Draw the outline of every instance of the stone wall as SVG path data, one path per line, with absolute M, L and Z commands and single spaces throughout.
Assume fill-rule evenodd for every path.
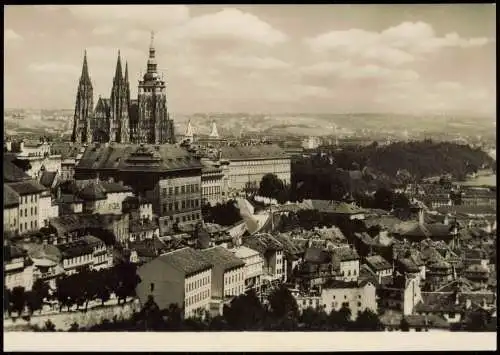
M 47 315 L 33 315 L 29 321 L 18 319 L 14 322 L 10 319 L 6 320 L 4 318 L 4 331 L 11 331 L 24 326 L 36 326 L 43 328 L 47 320 L 50 320 L 55 326 L 57 330 L 67 331 L 74 322 L 78 323 L 81 329 L 101 323 L 105 319 L 112 320 L 115 316 L 119 319 L 127 319 L 136 311 L 140 310 L 139 300 L 135 300 L 122 305 L 107 306 L 100 308 L 89 309 L 85 314 L 83 311 L 73 311 Z

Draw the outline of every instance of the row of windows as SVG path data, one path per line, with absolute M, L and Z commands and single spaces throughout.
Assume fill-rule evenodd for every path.
M 186 306 L 191 306 L 189 305 L 195 304 L 210 297 L 210 290 L 205 290 L 201 292 L 187 298 L 186 301 Z
M 30 210 L 30 216 L 36 215 L 37 213 L 37 207 L 31 207 Z M 28 210 L 26 207 L 24 210 L 24 217 L 28 217 Z M 23 217 L 23 209 L 20 209 L 20 217 Z
M 227 276 L 225 276 L 225 278 L 224 283 L 227 284 L 228 282 L 232 283 L 236 282 L 243 281 L 243 275 L 240 273 L 236 274 L 231 275 L 231 277 Z
M 332 308 L 335 309 L 337 308 L 338 304 L 338 302 L 332 302 Z M 344 302 L 343 301 L 342 306 L 346 306 L 349 307 L 349 302 Z M 357 302 L 357 308 L 358 306 L 358 308 L 362 306 L 362 303 L 361 302 Z M 356 302 L 352 302 L 352 306 L 354 306 L 356 303 Z
M 190 185 L 185 185 L 166 188 L 162 188 L 162 197 L 163 197 L 181 194 L 198 193 L 199 191 L 199 185 L 197 184 L 188 184 Z
M 191 200 L 184 200 L 180 201 L 176 201 L 172 203 L 164 204 L 163 207 L 163 213 L 180 211 L 187 209 L 197 208 L 201 205 L 198 199 L 193 199 Z
M 38 200 L 38 195 L 31 195 L 29 196 L 21 196 L 21 204 L 25 203 L 29 203 L 28 202 L 29 197 L 32 203 L 34 202 L 37 202 Z
M 194 213 L 181 216 L 183 217 L 178 217 L 170 216 L 170 217 L 173 222 L 174 219 L 176 223 L 193 221 L 197 221 L 201 219 L 201 214 L 198 212 Z M 167 227 L 169 223 L 168 220 L 164 220 L 163 224 Z
M 221 191 L 221 187 L 219 186 L 210 186 L 206 187 L 203 187 L 203 195 L 215 194 L 219 194 Z
M 279 160 L 265 160 L 251 161 L 247 161 L 239 162 L 239 165 L 250 166 L 269 165 L 280 165 L 278 164 L 284 165 L 284 164 L 288 165 L 290 164 L 290 160 L 288 159 L 283 159 Z
M 347 299 L 347 295 L 344 295 L 344 299 Z M 334 294 L 333 297 L 334 301 L 336 298 L 336 297 Z M 358 298 L 361 299 L 361 295 L 358 295 Z
M 74 264 L 78 264 L 82 262 L 90 261 L 92 257 L 91 253 L 87 255 L 79 256 L 72 258 L 67 259 L 66 258 L 65 263 L 69 265 Z
M 210 277 L 208 276 L 205 277 L 197 280 L 193 282 L 188 283 L 187 288 L 186 287 L 187 292 L 191 292 L 193 290 L 197 289 L 202 286 L 208 285 L 210 281 Z
M 30 221 L 30 229 L 33 230 L 34 228 L 38 228 L 37 223 L 38 225 L 37 220 L 33 221 Z M 24 224 L 24 231 L 27 231 L 28 229 L 28 225 L 26 221 Z M 19 228 L 20 232 L 23 232 L 23 223 L 20 223 Z
M 239 295 L 244 293 L 244 287 L 243 285 L 239 285 L 241 286 L 234 287 L 228 290 L 225 290 L 225 296 L 234 296 Z

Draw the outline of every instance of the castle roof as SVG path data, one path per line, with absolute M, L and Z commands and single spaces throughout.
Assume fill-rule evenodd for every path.
M 289 158 L 289 155 L 282 149 L 276 145 L 261 145 L 257 146 L 247 146 L 225 147 L 221 147 L 221 152 L 222 158 L 232 161 L 257 160 L 274 159 L 284 159 Z
M 201 162 L 184 149 L 176 146 L 167 144 L 158 145 L 114 144 L 107 145 L 93 144 L 86 149 L 76 168 L 94 170 L 100 169 L 130 171 L 146 171 L 157 172 L 198 169 L 202 168 Z

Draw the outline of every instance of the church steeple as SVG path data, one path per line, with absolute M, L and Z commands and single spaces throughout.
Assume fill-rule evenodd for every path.
M 151 35 L 151 40 L 149 50 L 149 57 L 147 63 L 147 72 L 144 77 L 145 80 L 149 80 L 158 78 L 157 71 L 157 65 L 155 57 L 154 38 L 154 33 L 152 30 Z
M 116 68 L 114 80 L 116 81 L 121 80 L 123 79 L 122 74 L 122 69 L 121 60 L 120 51 L 118 51 L 118 55 Z
M 93 118 L 93 89 L 89 73 L 87 59 L 87 54 L 85 50 L 81 75 L 77 91 L 75 106 L 72 137 L 72 141 L 78 143 L 90 143 L 92 140 L 92 124 L 91 122 Z
M 80 82 L 88 84 L 89 83 L 91 83 L 90 77 L 88 69 L 87 57 L 87 53 L 85 49 L 84 54 L 84 56 L 81 75 Z
M 127 60 L 125 66 L 125 71 L 124 76 L 123 78 L 125 83 L 128 83 L 129 82 L 128 77 L 128 62 Z

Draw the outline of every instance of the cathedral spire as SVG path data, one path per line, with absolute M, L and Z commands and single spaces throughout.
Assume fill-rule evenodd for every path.
M 119 80 L 122 79 L 122 69 L 121 60 L 120 51 L 118 51 L 118 55 L 116 68 L 115 75 L 115 80 Z
M 128 61 L 126 61 L 125 67 L 124 78 L 124 82 L 127 83 L 129 82 L 128 77 Z
M 152 30 L 151 35 L 151 39 L 149 51 L 149 57 L 147 63 L 147 73 L 150 74 L 156 74 L 157 72 L 157 64 L 155 58 L 154 38 L 154 33 Z
M 85 82 L 88 83 L 90 82 L 90 77 L 88 69 L 87 57 L 87 53 L 85 49 L 84 54 L 84 56 L 82 68 L 81 78 L 80 80 Z

